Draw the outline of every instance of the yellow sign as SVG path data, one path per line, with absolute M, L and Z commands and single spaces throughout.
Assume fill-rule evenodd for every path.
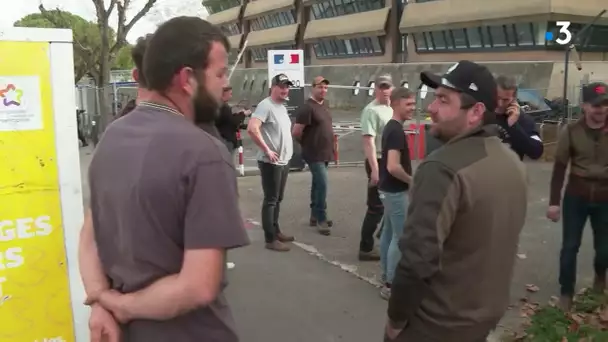
M 74 342 L 74 331 L 62 220 L 53 112 L 49 43 L 31 42 L 0 42 L 0 342 Z M 75 115 L 75 113 L 55 113 L 59 115 Z

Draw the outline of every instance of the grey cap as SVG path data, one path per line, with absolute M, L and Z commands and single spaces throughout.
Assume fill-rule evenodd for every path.
M 376 77 L 374 81 L 376 87 L 383 85 L 388 85 L 392 87 L 393 85 L 392 75 L 380 75 Z
M 414 92 L 404 87 L 397 87 L 399 88 L 395 88 L 391 91 L 391 95 L 390 98 L 391 102 L 395 102 L 401 99 L 405 99 L 410 98 L 414 96 Z

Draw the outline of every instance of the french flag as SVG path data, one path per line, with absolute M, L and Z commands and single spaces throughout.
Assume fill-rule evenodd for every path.
M 288 64 L 299 64 L 300 62 L 300 58 L 299 54 L 289 54 Z M 274 64 L 285 64 L 285 55 L 281 54 L 276 54 L 278 55 L 274 55 Z

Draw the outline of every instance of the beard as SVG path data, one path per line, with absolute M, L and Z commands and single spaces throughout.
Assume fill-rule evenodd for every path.
M 199 85 L 195 96 L 192 100 L 193 107 L 194 111 L 194 123 L 198 125 L 199 124 L 207 124 L 214 123 L 218 117 L 219 111 L 219 104 L 217 100 L 203 87 Z

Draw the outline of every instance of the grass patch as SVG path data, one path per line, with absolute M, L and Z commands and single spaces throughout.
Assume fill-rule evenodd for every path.
M 559 309 L 555 304 L 555 299 L 547 306 L 528 307 L 529 316 L 530 320 L 524 335 L 518 341 L 528 342 L 608 342 L 608 296 L 595 293 L 589 290 L 585 290 L 574 297 L 574 303 L 572 312 L 566 313 Z

